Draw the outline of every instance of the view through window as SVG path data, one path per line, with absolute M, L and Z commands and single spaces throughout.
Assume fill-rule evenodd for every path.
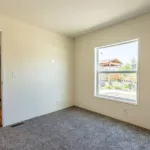
M 96 67 L 95 65 L 96 71 L 96 96 L 106 97 L 107 98 L 111 98 L 122 101 L 137 102 L 137 84 L 138 58 L 138 40 L 133 40 L 128 42 L 124 42 L 117 44 L 96 48 Z

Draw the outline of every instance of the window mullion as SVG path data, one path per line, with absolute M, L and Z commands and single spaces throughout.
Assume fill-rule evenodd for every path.
M 137 71 L 135 70 L 131 71 L 97 71 L 97 73 L 103 73 L 107 74 L 114 73 L 137 73 Z

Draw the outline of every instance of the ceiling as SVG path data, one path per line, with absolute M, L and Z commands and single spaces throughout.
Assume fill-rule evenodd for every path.
M 70 37 L 74 37 L 108 26 L 122 21 L 142 14 L 149 12 L 150 8 L 150 0 L 0 0 L 0 13 L 7 16 L 32 24 L 36 25 L 40 27 L 66 35 Z

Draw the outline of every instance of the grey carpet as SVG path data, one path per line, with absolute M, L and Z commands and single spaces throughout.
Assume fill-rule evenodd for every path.
M 14 128 L 9 127 L 1 128 L 0 131 L 0 150 L 150 150 L 150 132 L 146 130 L 112 119 L 78 108 L 72 107 L 40 117 L 26 121 L 25 124 Z

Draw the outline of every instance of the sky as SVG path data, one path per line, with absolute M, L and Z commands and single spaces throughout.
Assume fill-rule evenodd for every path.
M 103 48 L 99 48 L 99 60 L 102 60 L 109 59 L 117 58 L 123 63 L 131 62 L 129 61 L 132 60 L 133 56 L 137 61 L 138 57 L 138 41 L 131 41 L 133 42 L 123 43 L 125 44 L 120 44 L 112 46 L 107 47 L 107 46 Z

